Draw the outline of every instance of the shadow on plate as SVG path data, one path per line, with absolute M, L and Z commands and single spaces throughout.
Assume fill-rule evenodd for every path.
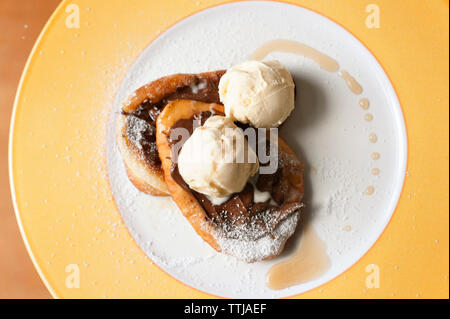
M 283 138 L 290 146 L 304 164 L 304 187 L 305 191 L 303 201 L 305 205 L 301 211 L 301 219 L 294 234 L 286 243 L 285 249 L 277 258 L 281 259 L 293 253 L 300 242 L 300 238 L 305 224 L 311 221 L 314 217 L 315 211 L 317 211 L 317 207 L 312 206 L 312 195 L 311 166 L 308 160 L 307 153 L 299 142 L 296 137 L 302 134 L 306 129 L 310 129 L 313 126 L 318 124 L 327 112 L 327 106 L 326 95 L 319 83 L 315 83 L 296 74 L 292 74 L 296 85 L 296 105 L 293 112 L 280 129 L 280 134 Z

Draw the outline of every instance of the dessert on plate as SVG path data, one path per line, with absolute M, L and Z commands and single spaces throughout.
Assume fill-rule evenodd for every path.
M 137 188 L 152 195 L 170 195 L 194 229 L 209 245 L 218 251 L 234 256 L 246 262 L 255 262 L 271 258 L 281 253 L 287 240 L 295 231 L 299 218 L 303 195 L 303 165 L 289 146 L 278 136 L 276 128 L 287 118 L 294 108 L 295 85 L 289 71 L 277 61 L 249 61 L 226 70 L 194 75 L 179 74 L 162 78 L 140 88 L 124 105 L 117 126 L 118 144 L 130 179 Z

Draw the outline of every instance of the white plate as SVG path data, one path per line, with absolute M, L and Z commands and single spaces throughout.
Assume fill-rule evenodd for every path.
M 138 87 L 159 77 L 175 73 L 193 73 L 226 68 L 246 60 L 257 47 L 272 39 L 287 39 L 302 42 L 336 59 L 343 70 L 348 70 L 365 89 L 359 97 L 352 93 L 337 73 L 328 73 L 306 58 L 286 53 L 273 53 L 269 57 L 278 59 L 290 70 L 297 84 L 297 107 L 282 130 L 282 135 L 307 164 L 306 176 L 306 212 L 312 216 L 312 225 L 326 245 L 332 264 L 331 269 L 315 280 L 275 292 L 266 287 L 265 279 L 268 269 L 288 255 L 269 261 L 252 264 L 246 264 L 231 257 L 216 253 L 196 234 L 170 198 L 151 197 L 136 190 L 128 180 L 114 138 L 114 115 L 109 123 L 107 157 L 110 181 L 116 202 L 126 224 L 135 240 L 147 255 L 164 270 L 179 280 L 195 288 L 219 296 L 252 298 L 283 297 L 301 293 L 318 286 L 341 274 L 366 253 L 383 231 L 395 208 L 403 183 L 406 161 L 406 134 L 401 108 L 391 84 L 377 61 L 359 41 L 341 27 L 322 16 L 300 7 L 281 3 L 252 1 L 227 4 L 200 12 L 180 22 L 165 32 L 148 47 L 130 70 L 119 91 L 114 108 L 117 113 L 123 99 Z M 364 120 L 365 111 L 358 105 L 360 97 L 367 97 L 371 101 L 370 112 L 375 117 L 370 123 Z M 371 196 L 365 195 L 364 190 L 371 184 L 376 190 Z M 374 151 L 381 154 L 380 160 L 374 161 L 370 156 Z M 377 144 L 369 141 L 370 132 L 378 136 Z M 380 169 L 380 176 L 373 176 L 370 170 L 375 167 Z

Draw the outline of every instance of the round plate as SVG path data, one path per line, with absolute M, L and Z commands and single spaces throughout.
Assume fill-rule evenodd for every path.
M 128 72 L 116 98 L 113 112 L 118 115 L 122 103 L 135 89 L 162 76 L 175 73 L 196 73 L 227 68 L 248 59 L 257 48 L 270 40 L 287 39 L 304 43 L 337 60 L 342 68 L 353 74 L 363 87 L 363 93 L 359 95 L 353 93 L 338 74 L 324 71 L 312 61 L 298 55 L 274 52 L 266 58 L 276 58 L 289 69 L 296 83 L 297 97 L 296 108 L 281 130 L 281 134 L 306 164 L 305 200 L 307 207 L 302 213 L 308 215 L 313 226 L 326 245 L 331 264 L 331 268 L 313 281 L 278 291 L 273 291 L 266 287 L 266 275 L 271 267 L 293 254 L 293 250 L 269 261 L 249 264 L 216 252 L 199 237 L 169 198 L 152 197 L 141 193 L 129 182 L 115 140 L 116 116 L 111 116 L 107 141 L 108 170 L 113 194 L 126 225 L 139 245 L 156 264 L 179 280 L 191 286 L 215 295 L 238 298 L 257 298 L 284 297 L 304 292 L 334 278 L 356 262 L 370 247 L 383 231 L 393 212 L 402 188 L 406 165 L 406 134 L 400 106 L 389 80 L 375 59 L 360 42 L 342 28 L 324 17 L 303 8 L 287 4 L 267 2 L 244 2 L 224 5 L 205 10 L 179 22 L 164 33 L 147 48 Z M 361 98 L 370 99 L 370 107 L 367 112 L 358 105 Z M 364 192 L 370 186 L 376 190 L 369 196 Z M 370 122 L 363 120 L 368 113 L 374 117 Z M 372 160 L 372 153 L 381 154 L 378 160 Z M 370 141 L 371 134 L 377 134 L 377 142 Z M 379 170 L 378 176 L 370 173 L 375 167 Z M 302 236 L 295 236 L 292 241 L 300 241 Z
M 231 297 L 285 297 L 312 290 L 302 296 L 315 297 L 388 296 L 395 292 L 402 296 L 431 295 L 424 280 L 415 276 L 421 291 L 403 287 L 418 267 L 406 267 L 406 262 L 424 265 L 424 256 L 433 257 L 438 248 L 442 259 L 427 280 L 445 292 L 442 279 L 449 274 L 445 267 L 446 246 L 445 213 L 438 224 L 416 209 L 410 198 L 422 193 L 417 186 L 428 181 L 429 175 L 411 183 L 401 201 L 390 228 L 369 253 L 365 254 L 382 232 L 392 215 L 403 184 L 406 162 L 406 136 L 401 109 L 391 83 L 375 58 L 358 40 L 344 29 L 323 16 L 298 6 L 271 2 L 239 2 L 211 8 L 181 20 L 185 15 L 219 2 L 207 1 L 187 8 L 176 1 L 171 5 L 138 1 L 132 4 L 116 4 L 99 1 L 95 3 L 81 1 L 77 4 L 80 20 L 79 28 L 67 23 L 74 11 L 68 2 L 63 3 L 52 18 L 37 43 L 22 78 L 12 122 L 10 160 L 12 189 L 20 227 L 37 268 L 55 297 L 205 297 L 212 295 Z M 160 76 L 180 72 L 197 72 L 224 68 L 247 59 L 257 47 L 267 41 L 281 38 L 295 40 L 309 45 L 336 59 L 340 65 L 360 82 L 364 90 L 360 97 L 352 94 L 337 73 L 326 73 L 309 60 L 291 54 L 273 53 L 270 57 L 278 59 L 292 72 L 297 83 L 298 103 L 296 110 L 281 133 L 307 164 L 307 212 L 313 216 L 312 225 L 326 244 L 332 267 L 316 280 L 281 291 L 270 291 L 265 286 L 265 274 L 271 265 L 287 257 L 287 253 L 273 261 L 248 265 L 214 252 L 196 236 L 170 199 L 155 198 L 138 193 L 126 179 L 112 135 L 112 125 L 121 100 L 140 85 Z M 395 48 L 397 30 L 369 30 L 364 23 L 367 14 L 361 5 L 328 8 L 326 2 L 319 1 L 307 8 L 331 15 L 371 44 L 379 59 L 388 65 L 387 71 L 402 92 L 416 92 L 414 101 L 404 97 L 418 118 L 422 109 L 415 104 L 421 90 L 393 61 L 404 61 L 404 57 L 394 50 L 384 48 L 384 42 Z M 436 104 L 448 102 L 445 74 L 429 74 L 434 70 L 447 70 L 443 67 L 421 68 L 422 73 L 441 81 L 434 87 L 426 87 L 427 95 L 437 89 L 441 99 Z M 368 264 L 376 264 L 389 279 L 376 290 L 365 285 Z M 405 251 L 419 242 L 413 231 L 420 233 L 428 255 L 412 253 L 399 260 L 398 251 Z M 402 36 L 415 33 L 408 22 L 393 17 L 384 9 L 384 21 L 403 26 Z M 441 212 L 448 211 L 444 194 L 446 183 L 442 188 L 431 187 Z M 446 127 L 445 117 L 433 113 L 433 127 Z M 368 97 L 372 104 L 367 112 L 358 105 L 361 97 Z M 441 180 L 446 173 L 430 168 L 435 182 Z M 436 4 L 436 21 L 445 24 L 440 6 Z M 426 144 L 415 134 L 416 147 L 426 151 Z M 423 225 L 433 225 L 433 233 L 419 232 Z M 424 164 L 418 155 L 413 177 Z M 336 280 L 330 281 L 359 260 L 358 264 Z M 369 196 L 364 193 L 368 186 L 373 186 L 376 192 Z M 378 37 L 369 32 L 383 33 L 383 43 L 377 42 Z M 363 119 L 368 111 L 374 116 L 370 123 Z M 381 154 L 376 162 L 370 157 L 374 151 Z M 377 143 L 371 143 L 368 136 L 377 134 Z M 381 170 L 378 176 L 370 175 L 373 168 Z M 163 33 L 174 21 L 180 21 Z

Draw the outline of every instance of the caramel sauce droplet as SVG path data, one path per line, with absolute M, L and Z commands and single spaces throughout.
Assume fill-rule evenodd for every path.
M 369 122 L 373 120 L 373 115 L 371 113 L 367 113 L 364 118 L 365 118 L 366 121 Z
M 359 105 L 360 105 L 362 109 L 367 110 L 369 109 L 370 103 L 368 99 L 366 98 L 362 98 L 361 100 L 360 98 Z
M 375 190 L 373 186 L 368 186 L 365 191 L 366 196 L 367 195 L 371 195 L 373 194 Z
M 361 94 L 363 92 L 363 88 L 362 87 L 355 79 L 355 78 L 350 75 L 347 71 L 343 70 L 339 72 L 339 74 L 345 81 L 350 91 L 357 95 Z

